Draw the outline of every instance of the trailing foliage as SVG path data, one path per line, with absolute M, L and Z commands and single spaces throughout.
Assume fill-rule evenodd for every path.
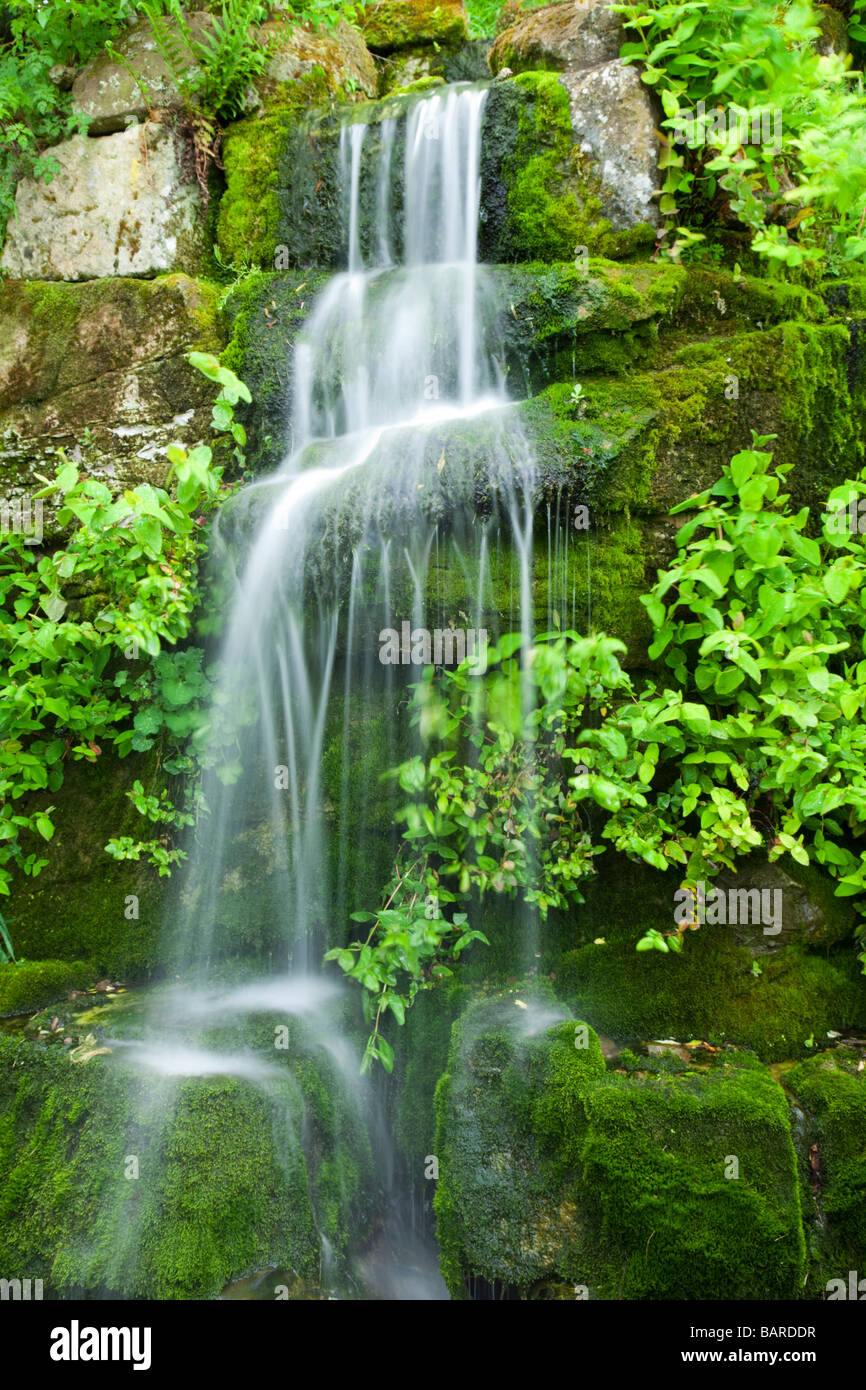
M 648 655 L 667 664 L 670 675 L 637 692 L 618 661 L 624 645 L 603 636 L 558 631 L 542 634 L 521 655 L 521 637 L 505 637 L 488 655 L 488 675 L 428 670 L 414 694 L 414 717 L 427 751 L 396 769 L 401 787 L 412 799 L 403 811 L 406 866 L 399 862 L 382 912 L 355 915 L 371 924 L 367 940 L 327 955 L 364 987 L 373 1028 L 367 1055 L 389 1061 L 390 1051 L 378 1030 L 386 1010 L 401 1020 L 417 993 L 451 971 L 447 963 L 480 934 L 468 919 L 486 893 L 518 896 L 541 914 L 583 901 L 580 889 L 606 844 L 661 871 L 674 868 L 688 892 L 763 845 L 771 862 L 789 855 L 799 864 L 820 863 L 837 884 L 836 895 L 856 897 L 859 912 L 866 912 L 866 685 L 864 584 L 866 569 L 857 503 L 866 495 L 866 475 L 831 492 L 818 540 L 809 536 L 809 509 L 792 512 L 783 485 L 791 465 L 774 466 L 764 438 L 734 457 L 717 484 L 674 510 L 693 513 L 677 535 L 678 559 L 643 599 L 657 635 Z M 679 951 L 695 919 L 673 923 L 669 932 L 653 930 L 636 943 L 639 950 Z
M 668 250 L 676 257 L 720 222 L 735 221 L 749 230 L 754 252 L 790 267 L 827 261 L 831 269 L 843 262 L 866 259 L 866 99 L 859 74 L 850 70 L 850 60 L 836 54 L 822 57 L 815 44 L 820 35 L 818 15 L 810 0 L 753 0 L 648 0 L 616 6 L 636 38 L 622 47 L 624 61 L 642 63 L 642 79 L 657 91 L 666 115 L 661 125 L 668 137 L 660 163 L 666 174 L 660 205 L 674 239 Z
M 22 534 L 7 533 L 0 544 L 0 799 L 0 894 L 9 894 L 14 868 L 35 877 L 47 863 L 41 847 L 54 837 L 53 809 L 39 794 L 58 792 L 69 760 L 95 762 L 108 742 L 123 756 L 131 750 L 147 751 L 158 734 L 168 733 L 166 771 L 178 773 L 191 771 L 178 745 L 196 720 L 185 707 L 204 693 L 199 654 L 161 655 L 162 649 L 186 638 L 197 597 L 197 577 L 207 515 L 227 491 L 209 445 L 187 450 L 175 444 L 167 450 L 170 465 L 164 489 L 144 483 L 115 497 L 104 483 L 83 476 L 68 458 L 37 497 L 59 499 L 58 525 L 69 530 L 61 548 L 51 553 L 35 551 Z M 241 459 L 245 433 L 233 417 L 233 404 L 250 398 L 246 386 L 210 355 L 191 352 L 189 362 L 222 387 L 213 410 L 213 429 L 228 433 L 236 456 Z M 155 800 L 138 783 L 129 796 L 148 820 L 176 825 L 188 823 L 189 816 Z M 166 852 L 165 836 L 130 851 L 125 842 L 112 842 L 116 857 L 137 858 L 145 851 L 162 873 L 179 855 Z M 155 659 L 153 669 L 135 678 L 115 668 L 119 656 L 136 663 L 142 653 Z

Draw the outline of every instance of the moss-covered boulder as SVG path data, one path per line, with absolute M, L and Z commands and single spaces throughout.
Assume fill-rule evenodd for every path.
M 805 925 L 798 943 L 780 947 L 774 955 L 757 957 L 739 941 L 743 928 L 706 924 L 686 938 L 681 955 L 634 949 L 646 930 L 671 931 L 674 922 L 674 880 L 618 859 L 602 863 L 598 880 L 586 886 L 586 905 L 575 910 L 571 928 L 575 945 L 556 959 L 549 955 L 559 996 L 601 1033 L 619 1040 L 655 1038 L 704 1039 L 715 1045 L 730 1043 L 752 1049 L 765 1063 L 803 1056 L 829 1032 L 866 1024 L 866 983 L 853 950 L 854 917 L 843 900 L 833 900 L 829 885 L 804 884 L 810 902 L 826 904 L 825 939 L 839 944 L 810 951 Z M 751 886 L 747 860 L 738 874 L 738 885 Z
M 22 960 L 18 962 L 0 963 L 0 1017 L 29 1013 L 63 997 L 68 991 L 79 989 L 91 983 L 94 977 L 93 968 L 83 961 L 44 960 L 38 961 Z
M 389 54 L 397 50 L 422 44 L 434 44 L 441 47 L 455 47 L 466 41 L 467 35 L 465 8 L 462 0 L 374 0 L 365 7 L 362 23 L 362 32 L 369 48 L 375 53 Z
M 35 475 L 51 473 L 60 449 L 73 452 L 87 472 L 117 490 L 145 481 L 161 486 L 166 472 L 165 447 L 175 441 L 188 444 L 209 437 L 213 387 L 184 360 L 188 350 L 218 351 L 223 344 L 216 286 L 180 274 L 151 279 L 109 279 L 74 285 L 33 282 L 7 282 L 0 286 L 0 316 L 5 327 L 0 352 L 0 483 L 4 498 L 27 496 L 43 487 Z
M 850 370 L 851 328 L 842 322 L 793 321 L 753 331 L 696 341 L 655 354 L 656 369 L 617 377 L 582 371 L 578 349 L 574 369 L 582 388 L 582 399 L 575 403 L 568 385 L 552 385 L 544 394 L 564 425 L 571 421 L 575 456 L 581 461 L 586 498 L 598 514 L 627 510 L 656 516 L 719 478 L 723 462 L 751 442 L 752 430 L 779 437 L 772 442 L 777 460 L 794 464 L 789 483 L 795 503 L 819 508 L 831 488 L 860 471 L 863 455 L 864 384 Z
M 482 220 L 479 249 L 483 261 L 537 260 L 574 260 L 579 248 L 589 254 L 618 258 L 654 241 L 652 226 L 642 216 L 613 217 L 603 209 L 611 201 L 600 164 L 576 141 L 568 92 L 556 73 L 524 73 L 492 86 L 485 106 L 482 150 Z
M 87 119 L 87 132 L 92 136 L 100 136 L 124 130 L 131 123 L 145 121 L 154 109 L 181 111 L 183 99 L 172 74 L 162 55 L 151 25 L 147 20 L 141 20 L 113 39 L 111 52 L 103 50 L 81 69 L 73 82 L 71 102 L 73 115 Z M 203 8 L 186 15 L 186 23 L 194 42 L 199 42 L 212 28 L 212 17 Z M 171 24 L 172 38 L 184 52 L 184 46 L 175 25 Z M 190 58 L 188 76 L 198 71 Z
M 316 1043 L 306 1043 L 295 1025 L 287 1051 L 274 1048 L 275 1024 L 286 1020 L 261 1014 L 240 1030 L 216 1030 L 205 1040 L 215 1053 L 212 1075 L 184 1076 L 184 1051 L 179 1044 L 176 1074 L 162 1075 L 128 1061 L 121 1018 L 115 1015 L 92 1045 L 70 1049 L 0 1036 L 0 1261 L 11 1277 L 40 1277 L 55 1296 L 99 1291 L 110 1296 L 170 1299 L 215 1297 L 228 1281 L 264 1267 L 279 1267 L 299 1280 L 315 1281 L 321 1270 L 323 1236 L 337 1261 L 346 1252 L 350 1232 L 362 1235 L 367 1217 L 362 1192 L 371 1178 L 371 1155 L 361 1109 Z
M 438 1085 L 436 1150 L 440 1174 L 435 1203 L 443 1270 L 453 1297 L 462 1297 L 478 1287 L 518 1297 L 666 1299 L 796 1298 L 802 1282 L 805 1255 L 797 1169 L 785 1094 L 761 1066 L 736 1055 L 706 1069 L 686 1066 L 663 1075 L 607 1071 L 598 1040 L 592 1029 L 577 1021 L 552 1022 L 545 1000 L 512 995 L 472 1004 L 454 1025 L 447 1071 Z
M 862 1275 L 866 1264 L 866 1052 L 862 1043 L 854 1048 L 841 1043 L 831 1051 L 810 1058 L 784 1073 L 782 1082 L 801 1108 L 799 1123 L 804 1210 L 809 1218 L 810 1246 L 817 1265 L 810 1278 L 809 1291 L 816 1297 L 827 1297 L 829 1280 L 841 1279 L 847 1296 L 850 1269 Z
M 257 40 L 269 53 L 264 70 L 254 79 L 254 90 L 266 110 L 270 111 L 279 106 L 296 105 L 299 99 L 308 99 L 310 79 L 319 76 L 324 80 L 329 94 L 339 100 L 350 100 L 362 97 L 373 98 L 378 94 L 379 78 L 375 63 L 358 29 L 341 19 L 331 28 L 315 28 L 310 24 L 299 24 L 275 15 L 257 30 Z

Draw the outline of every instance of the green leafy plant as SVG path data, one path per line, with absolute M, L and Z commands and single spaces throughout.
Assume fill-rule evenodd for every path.
M 164 826 L 164 832 L 160 837 L 146 841 L 135 841 L 133 837 L 114 837 L 104 848 L 114 859 L 138 861 L 144 856 L 151 865 L 157 868 L 160 877 L 170 876 L 171 866 L 181 862 L 187 857 L 185 852 L 172 845 L 167 829 L 181 830 L 194 823 L 195 817 L 189 813 L 175 808 L 164 790 L 157 796 L 147 794 L 140 781 L 136 780 L 131 790 L 126 793 L 138 812 L 149 821 Z
M 470 35 L 471 39 L 490 38 L 503 30 L 518 19 L 523 11 L 539 8 L 546 4 L 547 0 L 509 0 L 466 0 L 465 6 Z
M 372 1029 L 365 1061 L 389 1062 L 390 1050 L 379 1029 L 388 1011 L 401 1022 L 419 990 L 431 988 L 470 941 L 486 939 L 470 923 L 487 894 L 518 896 L 542 915 L 582 901 L 581 888 L 607 844 L 661 872 L 672 869 L 697 902 L 697 885 L 763 848 L 768 859 L 820 864 L 862 915 L 866 910 L 866 602 L 866 564 L 861 527 L 866 530 L 866 474 L 831 491 L 816 538 L 808 508 L 792 510 L 784 485 L 791 465 L 774 465 L 768 438 L 754 437 L 752 446 L 733 457 L 716 484 L 673 510 L 690 514 L 677 535 L 677 558 L 643 600 L 656 634 L 648 656 L 669 672 L 637 692 L 618 661 L 623 645 L 602 635 L 543 633 L 527 648 L 518 634 L 502 639 L 489 654 L 487 675 L 429 670 L 414 692 L 413 715 L 428 753 L 405 762 L 394 774 L 412 799 L 402 812 L 404 847 L 380 912 L 354 915 L 371 926 L 366 940 L 327 954 L 363 988 Z M 637 950 L 677 954 L 700 921 L 697 911 L 667 932 L 652 929 L 637 941 Z
M 735 221 L 749 230 L 753 251 L 793 269 L 826 261 L 832 266 L 866 257 L 863 223 L 866 215 L 866 98 L 859 77 L 840 55 L 821 56 L 817 50 L 819 18 L 810 0 L 792 0 L 779 6 L 774 0 L 648 0 L 644 3 L 616 5 L 635 38 L 621 49 L 624 61 L 641 63 L 643 80 L 657 91 L 666 116 L 661 126 L 668 136 L 660 159 L 665 178 L 659 207 L 668 220 L 668 254 L 677 258 L 720 223 Z M 763 120 L 773 133 L 771 139 L 753 139 Z
M 579 884 L 593 872 L 593 857 L 603 851 L 592 843 L 580 803 L 594 803 L 611 812 L 626 802 L 643 811 L 648 805 L 641 771 L 652 755 L 629 747 L 619 731 L 593 727 L 617 694 L 630 691 L 630 681 L 618 661 L 623 644 L 603 636 L 584 638 L 573 632 L 542 634 L 520 662 L 521 636 L 512 634 L 488 652 L 488 675 L 480 681 L 466 664 L 435 679 L 431 670 L 416 689 L 413 715 L 424 742 L 438 745 L 427 760 L 415 757 L 395 771 L 401 788 L 415 798 L 401 812 L 409 859 L 397 867 L 379 914 L 356 914 L 354 919 L 372 923 L 366 941 L 327 954 L 368 992 L 364 1000 L 373 1025 L 365 1059 L 367 1066 L 376 1056 L 387 1063 L 388 1049 L 378 1030 L 388 1009 L 401 1021 L 418 992 L 451 973 L 449 964 L 474 940 L 487 940 L 454 905 L 491 892 L 521 896 L 545 917 L 550 909 L 580 900 Z
M 179 0 L 146 0 L 141 6 L 150 23 L 161 54 L 191 113 L 199 119 L 230 120 L 240 114 L 246 90 L 252 79 L 262 71 L 266 61 L 266 52 L 256 38 L 255 27 L 267 18 L 268 7 L 259 0 L 223 0 L 220 12 L 212 16 L 209 26 L 198 36 L 194 34 Z
M 342 3 L 338 0 L 299 0 L 299 3 L 292 3 L 289 7 L 299 22 L 308 23 L 316 30 L 320 28 L 333 29 L 341 22 L 347 23 L 354 26 L 358 24 L 365 10 L 370 7 L 369 3 Z
M 790 465 L 776 465 L 760 439 L 736 456 L 717 485 L 675 509 L 695 513 L 678 534 L 679 559 L 644 601 L 657 634 L 649 656 L 666 660 L 680 690 L 700 696 L 714 707 L 700 718 L 667 720 L 666 753 L 680 762 L 680 776 L 667 793 L 670 811 L 700 826 L 689 836 L 687 882 L 711 875 L 739 853 L 765 843 L 771 861 L 788 854 L 801 865 L 817 860 L 837 882 L 837 895 L 861 898 L 866 890 L 866 780 L 864 776 L 866 683 L 864 585 L 866 570 L 862 534 L 849 523 L 866 488 L 864 476 L 831 491 L 818 540 L 810 536 L 808 508 L 792 513 L 783 487 Z M 633 708 L 626 717 L 639 737 L 643 732 L 643 712 Z M 658 719 L 658 695 L 648 705 Z
M 59 501 L 57 524 L 67 532 L 57 551 L 39 553 L 19 534 L 4 535 L 0 547 L 0 651 L 3 657 L 0 695 L 0 894 L 9 894 L 14 870 L 36 877 L 48 861 L 32 845 L 48 844 L 54 835 L 53 806 L 41 804 L 46 795 L 60 790 L 67 761 L 97 761 L 108 742 L 124 757 L 142 734 L 128 719 L 143 693 L 142 676 L 137 683 L 115 673 L 111 663 L 159 657 L 163 647 L 186 639 L 197 598 L 198 563 L 204 551 L 207 514 L 228 491 L 209 445 L 187 450 L 176 444 L 168 449 L 170 464 L 165 489 L 143 484 L 115 496 L 104 483 L 80 475 L 76 464 L 65 458 L 57 474 L 37 497 Z M 250 397 L 246 386 L 208 354 L 191 353 L 188 361 L 221 387 L 213 411 L 213 428 L 228 435 L 227 459 L 243 455 L 244 429 L 233 419 L 233 403 Z M 196 670 L 194 657 L 169 673 L 164 665 L 154 679 L 161 692 L 163 722 L 171 735 L 182 736 L 178 718 L 183 678 Z

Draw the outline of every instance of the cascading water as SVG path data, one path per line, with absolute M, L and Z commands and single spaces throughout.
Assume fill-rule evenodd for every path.
M 486 88 L 467 85 L 443 89 L 413 105 L 404 121 L 344 125 L 339 147 L 346 207 L 346 267 L 321 294 L 294 350 L 293 448 L 277 473 L 248 487 L 223 509 L 213 551 L 222 576 L 236 576 L 212 709 L 205 795 L 210 814 L 200 823 L 171 943 L 184 992 L 163 997 L 152 1023 L 159 1033 L 124 1053 L 162 1076 L 230 1073 L 267 1087 L 270 1062 L 227 1054 L 213 1034 L 229 1020 L 290 1017 L 294 1045 L 327 1052 L 332 1075 L 360 1113 L 370 1100 L 358 1081 L 359 1055 L 341 991 L 316 975 L 325 948 L 345 940 L 351 910 L 374 907 L 393 852 L 394 829 L 377 778 L 409 752 L 396 707 L 412 669 L 380 661 L 380 631 L 433 628 L 520 629 L 528 639 L 534 625 L 532 587 L 533 458 L 509 402 L 491 328 L 497 309 L 495 286 L 476 259 L 480 183 L 479 162 Z M 225 961 L 271 969 L 269 978 L 225 984 Z M 547 611 L 571 617 L 568 590 L 554 600 L 555 580 L 548 576 Z M 377 1281 L 393 1297 L 402 1296 L 390 1277 Z

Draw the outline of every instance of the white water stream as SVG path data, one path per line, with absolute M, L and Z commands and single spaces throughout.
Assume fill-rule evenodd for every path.
M 355 713 L 377 703 L 385 711 L 380 770 L 408 755 L 390 722 L 395 676 L 379 662 L 379 629 L 412 626 L 484 628 L 502 552 L 510 556 L 511 627 L 532 633 L 532 456 L 514 418 L 488 333 L 496 299 L 484 268 L 476 262 L 484 88 L 462 86 L 439 90 L 411 107 L 402 130 L 397 120 L 344 126 L 339 148 L 346 204 L 346 271 L 333 277 L 315 305 L 293 351 L 293 448 L 276 474 L 250 486 L 225 509 L 215 553 L 237 577 L 213 707 L 207 817 L 199 826 L 183 889 L 177 967 L 185 986 L 160 1004 L 158 1035 L 125 1054 L 163 1076 L 229 1074 L 267 1083 L 270 1059 L 213 1051 L 189 1041 L 188 1025 L 268 1014 L 302 1019 L 313 1044 L 325 1048 L 355 1105 L 369 1105 L 369 1094 L 358 1078 L 358 1049 L 345 1028 L 343 991 L 317 977 L 324 949 L 347 938 L 348 912 L 360 905 L 353 873 L 381 832 L 364 820 L 375 813 L 376 782 L 357 788 Z M 268 978 L 226 987 L 214 983 L 213 966 L 235 945 L 237 954 L 271 958 Z M 487 422 L 481 483 L 476 458 L 459 443 L 478 421 Z M 441 1282 L 415 1271 L 401 1296 L 441 1296 Z M 445 516 L 434 502 L 441 478 L 464 503 Z M 247 945 L 237 941 L 225 905 L 228 896 L 241 908 Z M 394 1274 L 368 1271 L 371 1283 L 397 1296 Z M 336 737 L 340 752 L 326 792 L 323 762 Z M 480 485 L 488 498 L 487 521 L 480 520 L 473 504 Z M 363 207 L 376 225 L 362 227 Z

